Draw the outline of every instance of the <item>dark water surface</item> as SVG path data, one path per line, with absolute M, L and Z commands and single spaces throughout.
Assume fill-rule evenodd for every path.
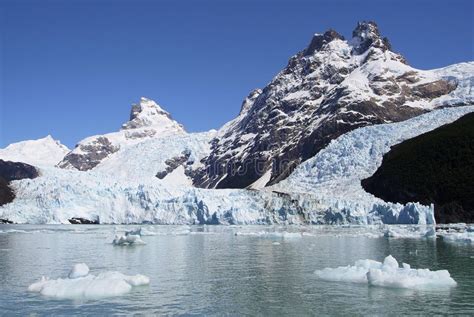
M 474 245 L 446 243 L 441 239 L 393 239 L 369 237 L 364 228 L 324 227 L 211 227 L 147 226 L 148 231 L 154 235 L 142 237 L 146 245 L 131 247 L 119 247 L 111 245 L 115 230 L 124 230 L 130 227 L 99 226 L 24 226 L 0 225 L 0 315 L 57 314 L 80 314 L 95 315 L 114 314 L 223 315 L 393 315 L 474 314 Z M 418 291 L 371 287 L 365 285 L 319 281 L 314 274 L 314 270 L 351 264 L 360 259 L 372 259 L 380 261 L 390 253 L 399 261 L 411 264 L 413 268 L 447 269 L 458 283 L 457 287 L 447 291 Z M 151 285 L 133 289 L 131 293 L 118 297 L 96 300 L 54 300 L 27 291 L 27 287 L 43 275 L 55 278 L 67 276 L 72 265 L 84 261 L 91 269 L 92 274 L 113 269 L 126 274 L 143 274 L 150 277 Z M 306 232 L 311 235 L 260 235 L 264 231 Z M 235 235 L 242 232 L 255 235 Z

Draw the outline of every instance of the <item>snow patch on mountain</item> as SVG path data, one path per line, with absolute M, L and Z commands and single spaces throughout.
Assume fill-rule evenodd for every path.
M 104 159 L 94 170 L 102 173 L 111 175 L 115 178 L 127 181 L 134 181 L 139 182 L 146 180 L 157 182 L 163 182 L 171 186 L 192 185 L 192 181 L 188 175 L 186 175 L 186 171 L 200 166 L 200 160 L 210 152 L 210 146 L 209 142 L 215 134 L 215 130 L 210 132 L 186 134 L 179 134 L 162 138 L 150 138 L 139 143 L 133 144 Z M 183 156 L 183 152 L 187 156 L 185 161 L 178 165 L 175 169 L 171 171 L 161 180 L 155 176 L 158 172 L 165 171 L 168 167 L 167 162 L 171 159 Z
M 35 140 L 29 140 L 11 144 L 5 148 L 0 150 L 0 159 L 7 161 L 21 162 L 40 167 L 45 166 L 53 166 L 60 162 L 66 154 L 70 151 L 66 146 L 61 144 L 60 141 L 55 140 L 49 135 L 43 138 Z

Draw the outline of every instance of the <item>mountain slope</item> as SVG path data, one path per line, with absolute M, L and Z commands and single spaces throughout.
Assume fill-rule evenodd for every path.
M 73 150 L 65 156 L 58 166 L 62 168 L 75 169 L 83 171 L 89 170 L 95 167 L 108 157 L 118 151 L 151 138 L 160 138 L 177 135 L 184 135 L 186 133 L 182 125 L 173 120 L 168 112 L 164 111 L 161 107 L 152 100 L 142 97 L 139 103 L 132 105 L 130 116 L 130 120 L 122 125 L 120 131 L 106 134 L 89 137 L 79 142 Z
M 314 156 L 332 140 L 349 131 L 368 125 L 402 121 L 441 106 L 469 104 L 472 99 L 472 92 L 466 83 L 473 80 L 467 76 L 470 70 L 450 69 L 431 71 L 418 70 L 409 66 L 403 56 L 393 52 L 387 39 L 381 37 L 375 22 L 361 22 L 354 30 L 352 39 L 347 41 L 335 31 L 331 30 L 314 36 L 309 46 L 291 58 L 287 66 L 263 89 L 254 91 L 244 100 L 241 112 L 237 118 L 220 129 L 212 144 L 212 152 L 203 160 L 204 167 L 196 171 L 193 182 L 196 186 L 208 188 L 256 188 L 277 183 L 288 176 L 298 164 Z M 459 88 L 464 92 L 469 91 L 468 95 L 456 92 Z M 466 66 L 472 69 L 472 62 Z
M 49 135 L 46 137 L 41 139 L 24 141 L 11 144 L 5 148 L 0 150 L 0 159 L 7 161 L 21 162 L 36 166 L 53 166 L 60 162 L 63 158 L 70 150 L 59 142 L 55 140 Z
M 470 113 L 452 123 L 393 146 L 389 152 L 385 154 L 381 165 L 373 175 L 361 182 L 365 190 L 387 201 L 403 203 L 416 201 L 426 205 L 434 204 L 435 216 L 438 223 L 456 222 L 474 223 L 474 113 Z

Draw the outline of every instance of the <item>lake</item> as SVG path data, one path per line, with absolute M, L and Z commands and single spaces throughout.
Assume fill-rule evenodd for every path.
M 128 246 L 115 246 L 111 243 L 115 234 L 139 226 L 33 225 L 0 225 L 0 315 L 53 314 L 85 314 L 89 315 L 120 314 L 213 315 L 364 315 L 474 314 L 474 245 L 467 243 L 449 243 L 440 238 L 385 238 L 380 227 L 336 227 L 316 226 L 312 227 L 222 226 L 142 226 L 146 245 Z M 452 289 L 423 291 L 379 287 L 357 284 L 319 280 L 314 272 L 319 269 L 349 265 L 360 259 L 370 259 L 381 261 L 390 253 L 400 262 L 409 263 L 413 268 L 447 269 L 458 285 Z M 53 278 L 66 277 L 74 264 L 82 262 L 89 266 L 92 274 L 113 270 L 128 274 L 144 274 L 151 279 L 150 285 L 133 288 L 130 293 L 115 298 L 59 300 L 26 291 L 29 285 L 39 280 L 43 275 Z

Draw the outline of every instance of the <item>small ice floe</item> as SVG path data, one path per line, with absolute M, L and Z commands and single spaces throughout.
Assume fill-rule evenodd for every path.
M 146 244 L 141 238 L 141 228 L 134 230 L 125 232 L 125 235 L 119 236 L 116 235 L 113 241 L 113 245 L 124 246 L 138 245 L 142 245 Z
M 148 285 L 150 281 L 148 277 L 140 274 L 131 276 L 125 275 L 119 272 L 113 271 L 104 272 L 97 275 L 89 274 L 89 269 L 86 264 L 83 263 L 74 265 L 67 278 L 50 279 L 43 276 L 40 281 L 32 284 L 28 287 L 28 291 L 38 293 L 45 296 L 60 299 L 76 299 L 80 298 L 89 299 L 101 298 L 117 296 L 125 294 L 131 291 L 134 286 Z
M 431 238 L 436 239 L 436 231 L 434 226 L 424 227 L 425 226 L 420 227 L 416 226 L 387 226 L 384 232 L 384 236 L 388 238 Z
M 395 288 L 418 289 L 445 289 L 456 286 L 456 283 L 447 270 L 431 271 L 428 269 L 412 269 L 409 264 L 403 263 L 401 268 L 395 258 L 390 255 L 385 258 L 383 262 L 379 262 L 372 260 L 359 260 L 355 262 L 355 265 L 335 268 L 327 268 L 315 271 L 315 273 L 320 279 L 329 281 L 346 282 L 361 283 L 376 286 Z

